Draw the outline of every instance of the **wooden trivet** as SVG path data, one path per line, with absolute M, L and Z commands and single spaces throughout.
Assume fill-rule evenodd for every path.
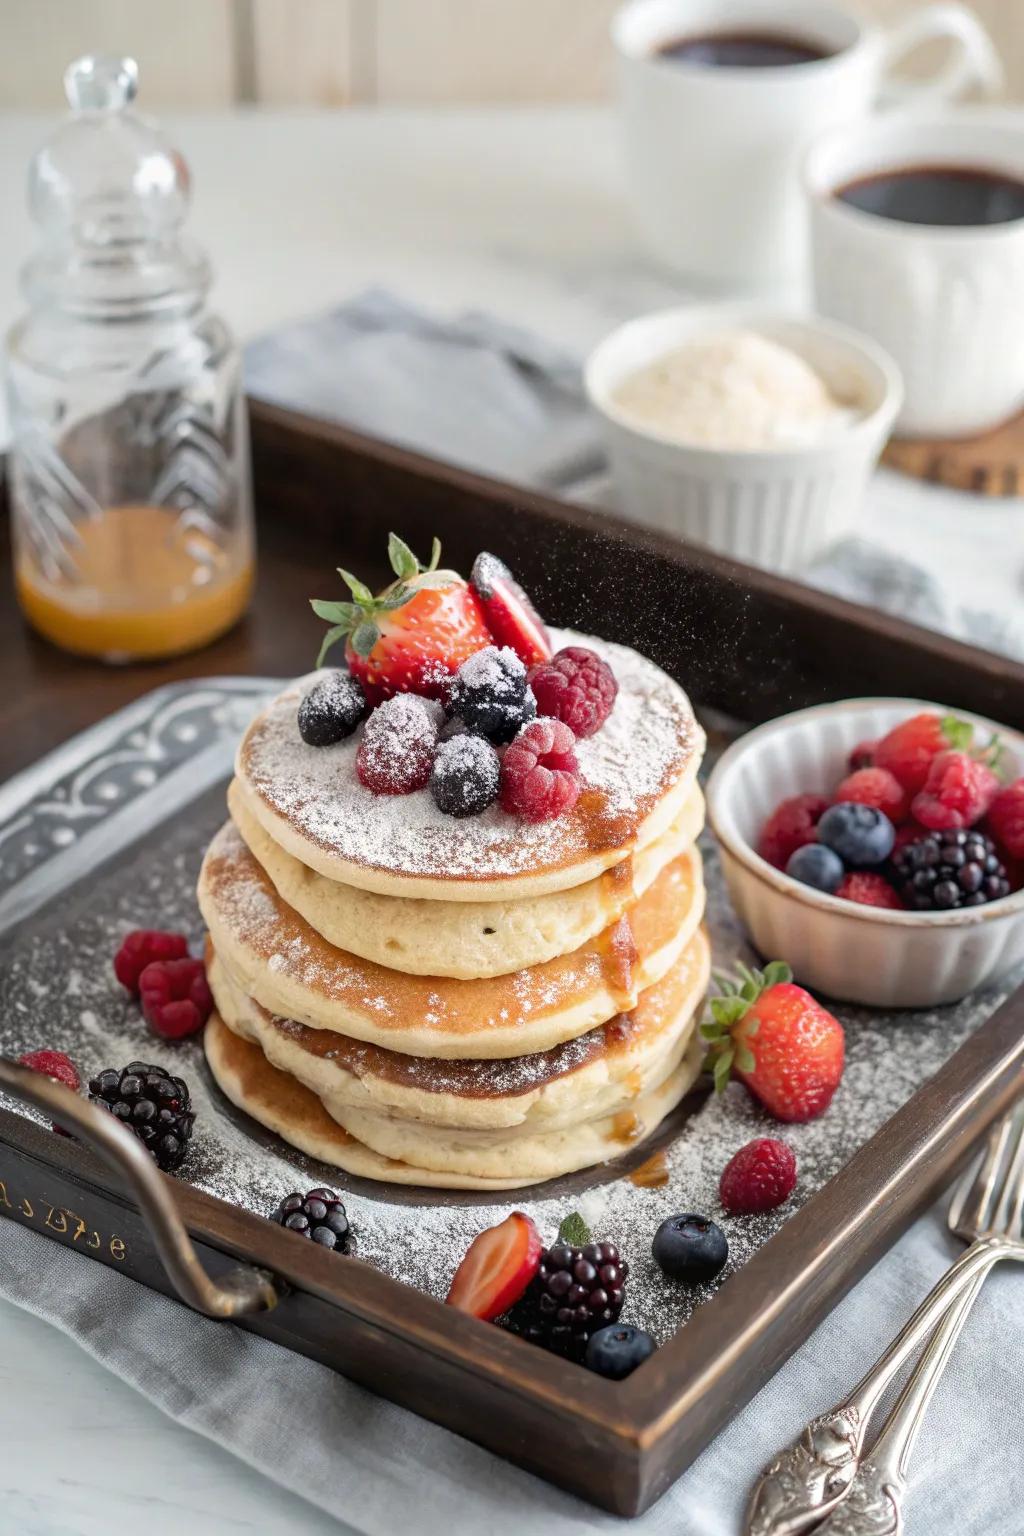
M 985 433 L 970 438 L 950 439 L 892 439 L 884 450 L 883 460 L 887 465 L 917 478 L 980 494 L 996 497 L 1024 496 L 1024 410 L 1008 421 Z

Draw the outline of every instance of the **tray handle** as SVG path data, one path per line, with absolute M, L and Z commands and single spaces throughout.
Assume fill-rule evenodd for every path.
M 66 1086 L 6 1058 L 0 1057 L 0 1086 L 15 1097 L 30 1104 L 74 1132 L 127 1181 L 149 1229 L 166 1272 L 180 1298 L 193 1309 L 213 1318 L 229 1319 L 272 1309 L 280 1298 L 274 1280 L 266 1270 L 241 1264 L 215 1281 L 205 1272 L 173 1199 L 170 1183 L 138 1140 L 111 1115 L 76 1094 Z

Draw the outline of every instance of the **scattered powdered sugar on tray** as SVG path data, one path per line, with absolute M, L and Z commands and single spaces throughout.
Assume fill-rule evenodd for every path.
M 137 1057 L 162 1063 L 189 1080 L 197 1113 L 194 1142 L 180 1176 L 213 1195 L 265 1215 L 292 1189 L 327 1183 L 343 1191 L 362 1259 L 400 1280 L 442 1297 L 471 1237 L 518 1207 L 530 1212 L 549 1241 L 566 1212 L 579 1209 L 597 1235 L 618 1241 L 631 1268 L 625 1317 L 665 1340 L 712 1289 L 692 1289 L 667 1281 L 650 1258 L 651 1237 L 663 1218 L 685 1210 L 705 1212 L 721 1223 L 730 1241 L 730 1262 L 717 1283 L 745 1262 L 942 1064 L 1012 988 L 1008 986 L 936 1011 L 878 1014 L 865 1009 L 837 1008 L 847 1031 L 847 1069 L 830 1111 L 813 1123 L 781 1130 L 798 1155 L 798 1191 L 782 1210 L 755 1218 L 729 1218 L 718 1209 L 717 1180 L 728 1157 L 754 1135 L 780 1131 L 739 1086 L 676 1113 L 667 1159 L 670 1180 L 664 1189 L 639 1189 L 614 1165 L 556 1181 L 533 1192 L 472 1196 L 413 1190 L 389 1192 L 304 1158 L 237 1112 L 211 1083 L 198 1041 L 168 1044 L 152 1037 L 112 974 L 111 960 L 121 936 L 129 927 L 155 925 L 186 931 L 197 954 L 203 937 L 193 889 L 203 849 L 223 817 L 223 790 L 216 790 L 100 870 L 0 943 L 0 1051 L 11 1056 L 42 1045 L 68 1051 L 86 1076 Z M 748 953 L 726 899 L 713 847 L 706 839 L 708 918 L 717 969 Z M 649 1155 L 642 1149 L 629 1159 L 632 1165 Z
M 249 732 L 239 751 L 239 774 L 247 783 L 257 809 L 262 800 L 315 846 L 357 864 L 413 875 L 479 879 L 559 866 L 589 848 L 585 809 L 554 821 L 531 824 L 494 806 L 465 822 L 442 814 L 427 789 L 393 799 L 373 794 L 356 777 L 355 758 L 364 730 L 330 747 L 316 748 L 303 743 L 297 728 L 298 705 L 317 673 L 285 690 Z M 585 644 L 598 651 L 614 670 L 620 689 L 610 717 L 595 735 L 577 743 L 577 756 L 584 785 L 603 792 L 602 817 L 641 818 L 685 769 L 695 744 L 695 728 L 689 703 L 681 689 L 655 665 L 628 648 L 569 631 L 553 632 L 554 645 Z

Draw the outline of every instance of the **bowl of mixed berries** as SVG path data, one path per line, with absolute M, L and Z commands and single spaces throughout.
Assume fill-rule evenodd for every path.
M 733 904 L 757 947 L 765 954 L 783 954 L 808 986 L 838 998 L 872 1005 L 925 1007 L 953 1001 L 1004 976 L 1024 959 L 1024 736 L 984 718 L 933 703 L 902 699 L 855 699 L 800 711 L 758 727 L 733 744 L 717 764 L 708 786 L 708 818 L 721 846 L 723 866 Z

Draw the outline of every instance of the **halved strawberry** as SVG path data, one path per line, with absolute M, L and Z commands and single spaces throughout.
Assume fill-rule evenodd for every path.
M 488 627 L 498 645 L 511 647 L 528 667 L 547 660 L 553 655 L 553 648 L 547 631 L 531 601 L 503 562 L 493 554 L 483 552 L 477 556 L 472 568 L 470 583 L 480 600 Z
M 371 707 L 402 691 L 441 698 L 446 680 L 467 658 L 493 643 L 477 595 L 455 571 L 437 570 L 441 543 L 435 538 L 430 565 L 424 568 L 406 544 L 393 533 L 389 537 L 388 556 L 397 579 L 378 596 L 346 570 L 338 568 L 351 593 L 351 601 L 311 600 L 315 613 L 332 625 L 324 638 L 316 665 L 321 666 L 330 648 L 344 638 L 349 672 L 361 683 Z
M 504 1222 L 480 1233 L 472 1242 L 453 1279 L 446 1303 L 483 1320 L 493 1320 L 509 1309 L 523 1294 L 539 1268 L 542 1250 L 540 1236 L 532 1220 L 522 1212 L 513 1212 Z

